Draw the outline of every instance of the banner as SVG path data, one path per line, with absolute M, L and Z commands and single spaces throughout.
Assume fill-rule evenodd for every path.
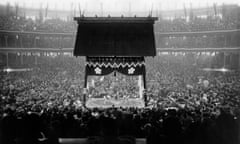
M 100 57 L 90 57 L 92 58 L 87 58 L 86 70 L 86 74 L 89 75 L 96 75 L 100 76 L 107 75 L 113 72 L 118 72 L 122 74 L 130 76 L 137 75 L 144 75 L 145 73 L 145 65 L 144 58 L 142 57 Z
M 131 76 L 141 75 L 145 74 L 145 66 L 132 66 L 128 67 L 130 66 L 123 67 L 121 66 L 117 68 L 113 67 L 96 66 L 91 66 L 87 65 L 86 68 L 86 73 L 87 75 L 91 75 L 102 76 L 110 74 L 113 72 L 118 72 L 122 74 L 130 76 L 133 75 Z

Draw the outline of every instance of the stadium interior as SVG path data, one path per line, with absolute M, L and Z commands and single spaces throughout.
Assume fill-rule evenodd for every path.
M 87 88 L 84 88 L 86 58 L 81 56 L 76 57 L 73 53 L 76 39 L 78 25 L 74 18 L 85 16 L 75 10 L 62 12 L 51 10 L 47 8 L 33 9 L 8 4 L 0 6 L 0 144 L 83 144 L 87 143 L 94 144 L 158 144 L 240 144 L 240 5 L 215 5 L 203 8 L 193 8 L 170 11 L 162 11 L 157 13 L 157 20 L 154 25 L 154 33 L 156 49 L 156 56 L 145 57 L 144 61 L 146 68 L 146 89 L 144 89 L 142 78 L 138 76 L 130 76 L 117 72 L 102 76 L 90 76 L 87 80 Z M 84 95 L 86 95 L 87 106 L 83 105 Z M 146 39 L 142 36 L 140 48 Z M 144 31 L 144 26 L 137 29 Z M 118 30 L 114 35 L 122 31 Z M 152 17 L 150 14 L 145 17 Z M 139 31 L 138 35 L 143 34 Z

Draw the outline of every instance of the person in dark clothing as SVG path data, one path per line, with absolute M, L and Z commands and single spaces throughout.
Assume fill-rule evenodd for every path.
M 167 114 L 169 115 L 163 120 L 163 130 L 167 140 L 166 140 L 168 144 L 172 144 L 176 143 L 180 144 L 182 142 L 181 137 L 182 126 L 179 119 L 176 115 L 176 110 L 169 110 Z
M 9 114 L 3 117 L 1 121 L 2 121 L 1 124 L 2 133 L 1 137 L 2 141 L 1 139 L 2 144 L 15 144 L 16 138 L 17 124 L 17 120 L 10 112 Z
M 20 126 L 18 138 L 18 143 L 21 144 L 30 144 L 39 143 L 39 138 L 42 138 L 41 133 L 41 129 L 42 125 L 41 124 L 39 115 L 34 113 L 29 114 L 25 115 L 22 120 Z

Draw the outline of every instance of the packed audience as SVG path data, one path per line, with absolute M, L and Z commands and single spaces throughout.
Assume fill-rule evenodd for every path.
M 238 40 L 239 33 L 233 33 L 230 35 L 224 35 L 220 34 L 212 35 L 186 35 L 177 36 L 173 35 L 160 35 L 158 34 L 173 32 L 191 32 L 208 31 L 231 30 L 235 30 L 240 28 L 239 18 L 235 15 L 239 15 L 239 9 L 234 9 L 231 15 L 224 16 L 214 15 L 209 15 L 203 18 L 198 16 L 191 17 L 191 19 L 175 17 L 174 19 L 159 18 L 155 23 L 154 29 L 156 34 L 156 44 L 158 48 L 211 48 L 234 47 L 239 47 L 240 44 Z M 63 20 L 59 18 L 43 19 L 38 19 L 34 20 L 30 18 L 12 15 L 5 16 L 1 14 L 0 19 L 0 47 L 31 48 L 72 48 L 74 41 L 74 37 L 77 30 L 77 23 L 72 20 Z M 10 34 L 5 32 L 1 32 L 1 30 L 8 31 L 17 31 L 16 33 Z M 56 33 L 56 35 L 48 34 L 50 33 Z M 22 32 L 27 32 L 23 34 Z
M 140 137 L 147 138 L 147 143 L 155 143 L 159 142 L 166 143 L 224 143 L 238 144 L 239 140 L 239 129 L 240 99 L 239 95 L 240 89 L 239 72 L 237 71 L 222 73 L 224 72 L 207 72 L 202 70 L 201 67 L 195 64 L 187 57 L 172 55 L 163 55 L 159 57 L 146 59 L 148 87 L 146 91 L 148 107 L 144 108 L 135 108 L 113 107 L 105 109 L 99 108 L 92 109 L 83 107 L 83 93 L 84 59 L 64 56 L 51 57 L 47 56 L 39 60 L 39 64 L 33 67 L 33 71 L 21 72 L 1 73 L 0 107 L 2 143 L 31 143 L 35 142 L 50 143 L 58 143 L 58 138 L 84 138 L 88 137 L 88 142 L 111 143 L 126 143 L 126 141 L 134 142 L 134 137 Z M 103 78 L 95 78 L 94 88 L 100 91 L 111 93 L 111 86 L 106 85 L 113 83 L 112 90 L 124 89 L 126 82 L 120 83 L 114 83 L 116 77 L 107 77 Z M 119 94 L 134 94 L 138 92 L 134 89 L 129 88 Z M 131 79 L 124 79 L 131 84 Z M 93 96 L 99 93 L 91 93 Z M 185 60 L 184 64 L 180 59 Z
M 225 30 L 238 29 L 239 27 L 239 21 L 236 19 L 225 20 L 217 16 L 208 16 L 207 18 L 195 17 L 187 22 L 185 18 L 176 18 L 172 20 L 161 20 L 156 23 L 156 31 L 159 32 L 186 32 L 205 31 L 210 31 Z
M 239 18 L 236 16 L 239 15 L 239 6 L 232 9 L 229 7 L 228 14 L 223 14 L 223 11 L 218 13 L 218 15 L 213 15 L 207 14 L 207 16 L 203 17 L 189 13 L 187 17 L 175 17 L 170 19 L 166 17 L 159 17 L 159 19 L 156 23 L 155 28 L 156 32 L 186 32 L 203 31 L 226 30 L 239 29 L 240 27 Z M 0 30 L 19 31 L 24 31 L 31 32 L 38 31 L 47 32 L 65 33 L 63 32 L 70 33 L 76 31 L 77 24 L 72 20 L 74 19 L 68 20 L 62 20 L 58 18 L 47 19 L 39 16 L 36 20 L 34 20 L 25 16 L 17 16 L 13 14 L 4 15 L 0 16 Z
M 31 19 L 32 18 L 21 17 L 19 16 L 17 17 L 13 15 L 11 16 L 6 16 L 2 15 L 4 16 L 0 16 L 0 30 L 18 31 L 33 32 L 54 32 L 59 33 L 70 32 L 74 32 L 76 29 L 76 24 L 73 20 L 69 21 L 65 21 L 60 19 L 61 18 L 56 18 L 48 19 L 44 20 L 44 21 L 39 19 L 35 20 Z
M 229 35 L 222 35 L 221 33 L 201 35 L 161 35 L 162 33 L 175 32 L 185 32 L 204 31 L 227 30 L 234 30 L 239 29 L 239 20 L 235 19 L 230 19 L 224 20 L 220 18 L 212 17 L 207 18 L 196 18 L 190 21 L 180 18 L 176 18 L 172 20 L 162 19 L 156 22 L 154 29 L 156 33 L 156 46 L 159 48 L 206 48 L 239 47 L 240 45 L 239 40 L 238 42 L 239 33 L 233 33 Z M 59 19 L 48 19 L 43 21 L 28 19 L 21 17 L 18 18 L 14 17 L 0 16 L 0 30 L 14 31 L 18 32 L 12 33 L 0 32 L 0 47 L 27 48 L 72 48 L 75 40 L 74 37 L 77 30 L 77 26 L 76 22 L 72 21 L 66 21 Z M 54 35 L 48 33 L 55 33 Z M 21 32 L 27 32 L 23 34 Z

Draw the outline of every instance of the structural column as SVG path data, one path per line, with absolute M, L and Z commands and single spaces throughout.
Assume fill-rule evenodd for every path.
M 85 74 L 84 79 L 84 83 L 83 96 L 83 107 L 86 107 L 86 103 L 87 91 L 87 85 L 88 75 L 85 67 Z
M 15 40 L 15 47 L 17 47 L 18 35 L 16 35 Z
M 23 65 L 23 55 L 24 54 L 20 53 L 21 58 L 20 62 L 22 63 L 19 64 Z
M 240 70 L 240 51 L 238 54 L 238 70 Z
M 146 81 L 146 72 L 144 67 L 144 72 L 142 76 L 143 76 L 143 84 L 144 90 L 143 95 L 145 108 L 146 107 L 148 106 L 148 100 L 146 90 L 147 90 Z
M 234 59 L 236 55 L 232 53 L 231 52 L 229 56 L 230 66 L 231 70 L 232 69 L 236 68 L 236 64 L 235 66 L 236 62 L 235 63 Z
M 36 54 L 34 55 L 35 61 L 35 65 L 39 64 L 38 63 L 37 55 Z
M 6 63 L 7 69 L 9 66 L 9 54 L 8 56 L 9 53 L 7 51 L 6 56 Z
M 139 75 L 138 77 L 138 81 L 139 93 L 141 99 L 142 99 L 144 94 L 143 91 L 144 93 L 143 79 L 143 75 Z
M 5 36 L 5 46 L 8 47 L 8 36 Z
M 226 65 L 226 56 L 224 51 L 223 53 L 223 67 L 227 66 Z
M 23 48 L 22 38 L 22 34 L 20 37 L 20 47 Z
M 35 37 L 34 40 L 34 48 L 38 47 L 36 46 L 37 44 L 37 37 Z

